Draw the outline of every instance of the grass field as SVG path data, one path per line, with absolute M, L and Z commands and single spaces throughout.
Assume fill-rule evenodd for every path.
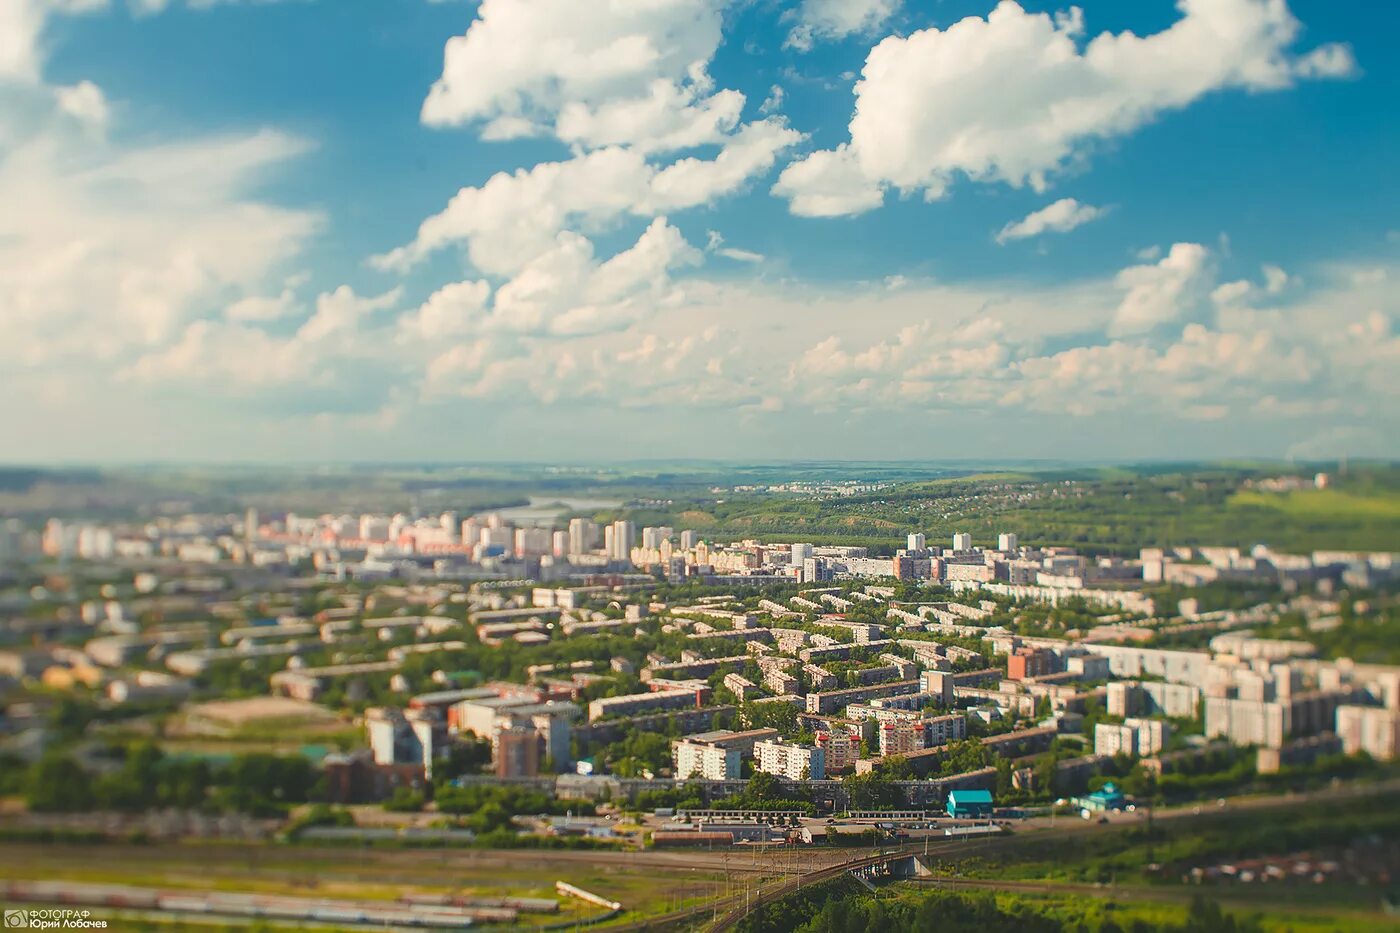
M 1319 520 L 1400 521 L 1400 496 L 1379 493 L 1365 494 L 1326 489 L 1271 493 L 1246 490 L 1235 493 L 1226 504 L 1230 508 L 1260 508 L 1274 510 L 1300 520 Z
M 997 894 L 998 905 L 1004 909 L 1024 906 L 1061 921 L 1069 930 L 1081 926 L 1093 930 L 1110 920 L 1123 929 L 1130 929 L 1134 921 L 1179 925 L 1186 919 L 1190 899 L 1197 891 L 1164 892 L 1159 889 L 1118 889 L 1090 897 L 1081 893 Z M 1266 933 L 1330 933 L 1341 930 L 1351 933 L 1378 933 L 1396 930 L 1395 922 L 1373 911 L 1352 910 L 1343 905 L 1303 906 L 1281 904 L 1274 892 L 1265 891 L 1224 893 L 1215 889 L 1199 892 L 1221 904 L 1222 908 L 1239 917 L 1254 917 Z M 918 889 L 919 885 L 905 885 L 909 889 Z

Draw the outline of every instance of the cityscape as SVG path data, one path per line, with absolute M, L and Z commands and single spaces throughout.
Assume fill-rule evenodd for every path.
M 1377 933 L 1400 926 L 1400 2 L 1301 0 L 0 0 L 0 796 L 0 912 L 5 930 L 785 933 Z
M 1312 551 L 1165 542 L 1131 549 L 1035 543 L 1014 527 L 992 533 L 913 531 L 864 546 L 764 534 L 762 540 L 621 518 L 666 505 L 693 513 L 740 495 L 759 501 L 887 504 L 906 483 L 712 483 L 708 477 L 627 498 L 527 496 L 503 508 L 343 512 L 274 509 L 276 478 L 242 510 L 198 511 L 156 476 L 147 499 L 45 515 L 47 483 L 122 486 L 120 479 L 29 475 L 28 510 L 1 525 L 4 709 L 5 839 L 147 847 L 146 854 L 220 845 L 237 854 L 278 843 L 318 853 L 394 853 L 495 850 L 560 875 L 548 892 L 529 876 L 460 894 L 306 896 L 293 890 L 222 894 L 123 878 L 37 877 L 15 864 L 7 898 L 188 916 L 419 927 L 531 924 L 539 911 L 590 922 L 686 927 L 748 922 L 795 889 L 846 877 L 870 888 L 956 869 L 962 846 L 1037 852 L 1040 840 L 1122 837 L 1135 845 L 1173 820 L 1246 818 L 1252 806 L 1382 806 L 1400 775 L 1400 552 L 1342 549 L 1331 532 Z M 1304 887 L 1384 895 L 1396 848 L 1358 869 L 1353 838 L 1234 854 L 1235 862 L 1186 857 L 1143 869 L 1157 886 L 1247 888 L 1283 872 Z M 1230 474 L 1237 496 L 1326 496 L 1395 481 L 1393 467 L 1355 466 L 1347 473 Z M 578 865 L 697 873 L 666 903 Z M 1006 488 L 1006 473 L 939 481 L 951 503 Z M 1345 629 L 1375 633 L 1348 655 L 1328 639 Z M 1014 499 L 1066 481 L 1028 472 Z M 454 483 L 423 489 L 413 499 L 461 496 Z M 1205 470 L 1141 483 L 1200 484 Z

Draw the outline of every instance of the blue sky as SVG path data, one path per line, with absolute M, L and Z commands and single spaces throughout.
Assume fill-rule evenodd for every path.
M 0 203 L 1 374 L 19 402 L 0 453 L 5 460 L 582 459 L 646 457 L 991 457 L 1118 458 L 1400 455 L 1400 295 L 1395 36 L 1400 10 L 1389 4 L 1256 0 L 1060 4 L 873 0 L 484 0 L 6 0 L 0 11 Z

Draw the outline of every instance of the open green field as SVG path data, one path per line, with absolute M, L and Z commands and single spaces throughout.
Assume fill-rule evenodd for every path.
M 754 492 L 675 496 L 667 505 L 635 504 L 627 510 L 637 522 L 695 529 L 714 539 L 754 538 L 775 541 L 805 538 L 830 543 L 864 545 L 889 554 L 909 532 L 924 532 L 931 541 L 943 541 L 956 532 L 969 532 L 976 544 L 993 545 L 999 532 L 1015 530 L 1023 544 L 1072 546 L 1089 552 L 1129 554 L 1144 546 L 1209 545 L 1248 547 L 1261 543 L 1286 551 L 1305 553 L 1315 549 L 1393 550 L 1400 546 L 1400 468 L 1373 465 L 1333 480 L 1335 488 L 1274 493 L 1260 491 L 1250 485 L 1255 479 L 1278 475 L 1280 471 L 1217 468 L 1171 472 L 1110 468 L 1052 472 L 1000 471 L 908 482 L 867 494 L 829 498 Z
M 1167 891 L 1151 888 L 1119 888 L 1089 892 L 1070 890 L 1058 893 L 1048 886 L 1042 893 L 996 893 L 997 906 L 1009 912 L 1029 911 L 1059 921 L 1065 929 L 1101 929 L 1107 922 L 1126 930 L 1138 921 L 1156 926 L 1182 926 L 1188 920 L 1190 900 L 1199 892 L 1236 917 L 1254 919 L 1264 933 L 1328 933 L 1343 930 L 1353 933 L 1379 933 L 1396 929 L 1395 921 L 1375 910 L 1351 909 L 1340 899 L 1320 904 L 1299 904 L 1275 891 Z M 912 884 L 900 886 L 910 891 L 925 890 L 928 885 Z
M 1318 490 L 1300 490 L 1281 493 L 1267 493 L 1250 490 L 1237 492 L 1229 499 L 1228 506 L 1233 509 L 1256 508 L 1276 511 L 1292 518 L 1303 520 L 1341 520 L 1389 522 L 1400 521 L 1400 496 L 1378 492 L 1364 493 L 1322 489 Z

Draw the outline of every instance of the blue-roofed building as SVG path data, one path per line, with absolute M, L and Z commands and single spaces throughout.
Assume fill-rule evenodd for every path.
M 993 811 L 993 798 L 990 791 L 979 789 L 955 789 L 949 793 L 946 803 L 946 811 L 949 816 L 955 818 L 991 818 Z
M 1113 782 L 1105 783 L 1100 790 L 1092 792 L 1082 797 L 1075 798 L 1074 802 L 1083 810 L 1091 812 L 1118 811 L 1124 810 L 1128 804 L 1127 799 Z

